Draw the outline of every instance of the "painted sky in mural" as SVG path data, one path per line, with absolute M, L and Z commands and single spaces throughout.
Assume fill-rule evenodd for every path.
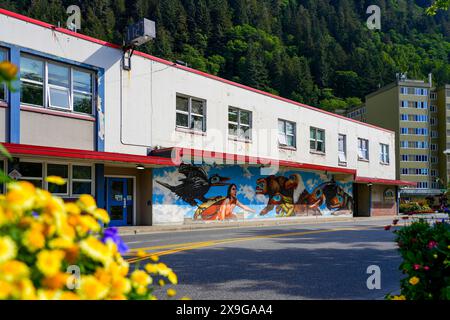
M 153 184 L 153 203 L 154 217 L 158 220 L 169 222 L 186 218 L 190 218 L 194 220 L 214 220 L 247 219 L 322 215 L 338 215 L 351 214 L 353 204 L 352 193 L 352 182 L 334 181 L 332 175 L 325 175 L 312 172 L 288 171 L 281 170 L 274 176 L 261 176 L 259 167 L 223 166 L 195 166 L 183 163 L 179 168 L 172 167 L 154 169 Z

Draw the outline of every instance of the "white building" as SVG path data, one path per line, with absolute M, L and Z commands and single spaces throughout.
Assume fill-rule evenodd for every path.
M 20 68 L 18 91 L 0 90 L 0 139 L 15 157 L 12 163 L 2 162 L 4 169 L 62 196 L 69 201 L 75 199 L 82 193 L 90 193 L 110 212 L 114 225 L 146 225 L 162 223 L 183 223 L 192 219 L 209 220 L 274 218 L 279 216 L 328 215 L 346 215 L 365 216 L 397 213 L 397 187 L 405 183 L 395 180 L 395 132 L 363 123 L 263 92 L 139 52 L 134 53 L 131 72 L 122 69 L 122 47 L 95 39 L 0 9 L 0 60 L 9 60 Z M 64 187 L 51 186 L 43 179 L 48 175 L 60 175 L 70 182 Z M 192 165 L 179 166 L 181 158 L 186 163 L 196 160 Z M 232 183 L 236 185 L 236 195 L 230 193 Z M 235 203 L 244 205 L 233 209 Z M 195 157 L 188 155 L 195 150 Z

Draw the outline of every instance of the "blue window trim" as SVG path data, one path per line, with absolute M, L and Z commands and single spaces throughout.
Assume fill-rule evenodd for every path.
M 104 135 L 100 134 L 104 127 L 104 121 L 105 107 L 105 87 L 104 82 L 105 72 L 104 68 L 98 67 L 84 63 L 82 63 L 35 50 L 7 43 L 0 41 L 0 47 L 7 49 L 10 62 L 16 65 L 19 69 L 17 80 L 13 84 L 14 91 L 8 90 L 8 97 L 9 113 L 8 118 L 8 142 L 13 143 L 20 143 L 20 57 L 23 52 L 24 53 L 29 54 L 46 59 L 94 71 L 96 75 L 96 82 L 94 88 L 94 95 L 96 103 L 94 107 L 94 115 L 96 119 L 96 130 L 94 130 L 94 139 L 97 151 L 103 152 L 105 149 L 105 139 Z M 99 115 L 101 112 L 102 116 Z

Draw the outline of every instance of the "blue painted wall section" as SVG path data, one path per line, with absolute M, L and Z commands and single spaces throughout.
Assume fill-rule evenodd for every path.
M 97 129 L 95 133 L 96 145 L 96 150 L 100 152 L 105 152 L 105 95 L 104 70 L 100 69 L 97 74 L 97 98 L 98 96 L 96 115 L 96 121 Z
M 277 174 L 270 176 L 262 176 L 260 167 L 230 166 L 197 166 L 183 163 L 180 167 L 158 168 L 153 169 L 153 218 L 155 223 L 179 223 L 186 219 L 199 220 L 239 220 L 303 216 L 322 216 L 353 215 L 353 185 L 351 177 L 347 180 L 337 180 L 333 175 L 317 172 L 286 170 L 280 170 Z
M 9 90 L 9 95 L 8 99 L 9 103 L 8 122 L 8 142 L 13 143 L 20 143 L 20 81 L 16 80 L 13 84 L 13 88 L 16 90 Z M 20 79 L 20 51 L 18 47 L 12 46 L 8 48 L 11 49 L 9 53 L 10 61 L 19 68 L 19 72 L 17 75 L 17 79 Z
M 106 205 L 105 202 L 105 194 L 106 190 L 105 186 L 104 165 L 102 164 L 96 164 L 95 167 L 95 197 L 97 202 L 97 206 L 100 208 L 104 208 L 104 210 Z

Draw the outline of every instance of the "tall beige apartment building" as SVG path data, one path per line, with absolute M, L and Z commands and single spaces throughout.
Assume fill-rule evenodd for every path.
M 396 81 L 366 96 L 366 103 L 359 110 L 354 108 L 347 112 L 348 117 L 386 128 L 396 132 L 396 178 L 416 183 L 416 187 L 401 188 L 401 195 L 402 199 L 421 198 L 440 195 L 449 183 L 450 166 L 445 152 L 450 149 L 450 86 L 445 86 L 437 89 L 433 87 L 431 74 L 428 81 L 406 79 L 405 75 L 400 75 Z

